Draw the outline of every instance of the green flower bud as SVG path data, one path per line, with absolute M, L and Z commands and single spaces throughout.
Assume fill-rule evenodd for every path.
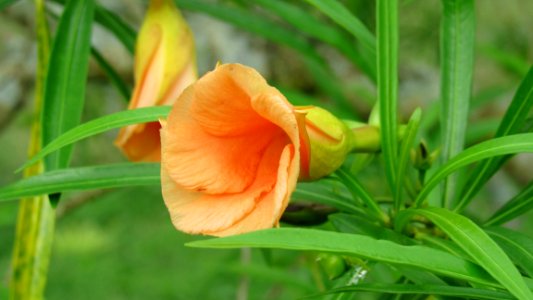
M 352 149 L 352 145 L 353 133 L 343 122 L 324 109 L 317 107 L 296 107 L 296 113 L 306 116 L 300 129 L 302 137 L 302 157 L 300 179 L 305 180 L 315 180 L 325 176 L 333 172 L 342 165 L 346 158 L 346 156 Z

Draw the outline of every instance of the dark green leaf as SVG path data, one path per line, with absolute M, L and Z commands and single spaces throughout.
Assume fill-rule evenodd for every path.
M 463 151 L 440 167 L 426 183 L 423 187 L 418 196 L 415 204 L 419 207 L 433 189 L 435 188 L 441 180 L 456 170 L 467 165 L 477 161 L 492 157 L 524 152 L 533 152 L 533 133 L 524 133 L 501 137 L 480 143 Z
M 310 229 L 282 228 L 257 231 L 245 234 L 220 238 L 191 242 L 186 246 L 209 248 L 239 248 L 243 247 L 264 248 L 274 248 L 292 250 L 302 250 L 335 253 L 356 256 L 360 258 L 378 261 L 386 263 L 416 267 L 446 276 L 495 287 L 499 286 L 483 270 L 473 263 L 466 261 L 445 252 L 423 246 L 406 246 L 383 240 L 376 240 L 367 236 L 341 233 Z
M 44 103 L 42 113 L 42 145 L 47 144 L 68 130 L 76 126 L 80 121 L 84 104 L 86 80 L 88 68 L 92 20 L 94 12 L 94 0 L 67 1 L 68 2 L 60 19 L 52 48 L 45 86 L 44 97 Z M 52 170 L 68 166 L 72 147 L 66 147 L 47 157 L 45 161 L 45 170 Z
M 422 209 L 411 209 L 405 210 L 399 213 L 396 218 L 395 227 L 400 230 L 405 226 L 410 218 L 414 215 L 421 215 L 429 219 L 442 230 L 476 262 L 480 265 L 514 295 L 520 299 L 533 299 L 533 294 L 529 289 L 518 271 L 504 251 L 479 227 L 469 219 L 461 215 L 455 213 L 443 208 L 430 207 Z
M 124 163 L 119 164 L 74 168 L 62 169 L 47 172 L 34 176 L 26 178 L 7 186 L 0 188 L 0 201 L 10 200 L 14 200 L 18 198 L 45 194 L 56 193 L 73 190 L 79 190 L 98 189 L 129 186 L 150 185 L 160 185 L 160 165 L 156 163 Z
M 333 191 L 332 187 L 327 187 L 326 184 L 319 184 L 316 182 L 311 183 L 299 183 L 296 189 L 291 196 L 291 201 L 301 201 L 318 203 L 330 206 L 349 213 L 360 213 L 365 214 L 364 210 L 355 205 L 354 201 L 342 193 Z
M 381 210 L 377 202 L 370 194 L 353 175 L 348 172 L 341 167 L 335 173 L 339 178 L 342 183 L 346 185 L 347 189 L 351 192 L 354 199 L 360 199 L 364 204 L 370 213 L 379 220 L 387 223 L 389 220 L 388 216 Z
M 328 217 L 333 226 L 339 231 L 345 233 L 359 234 L 366 235 L 379 240 L 389 240 L 396 243 L 406 245 L 414 245 L 415 241 L 388 228 L 382 226 L 362 216 L 348 214 L 338 213 Z
M 509 201 L 489 218 L 489 219 L 484 225 L 489 226 L 500 225 L 516 218 L 517 217 L 526 213 L 533 209 L 533 180 L 524 189 Z
M 370 54 L 370 60 L 375 62 L 376 44 L 376 39 L 372 33 L 367 29 L 363 23 L 338 1 L 322 0 L 305 0 L 317 8 L 323 13 L 325 14 L 338 24 L 344 28 L 354 36 L 364 47 Z
M 511 299 L 515 299 L 513 296 L 506 292 L 473 288 L 442 285 L 423 285 L 401 284 L 368 283 L 361 284 L 333 289 L 321 294 L 314 295 L 304 298 L 312 298 L 331 294 L 344 293 L 369 292 L 399 294 L 413 294 L 432 295 L 458 297 L 466 299 L 492 299 L 496 300 Z
M 121 77 L 101 54 L 96 48 L 92 47 L 91 49 L 91 53 L 96 61 L 107 76 L 126 102 L 128 102 L 131 97 L 131 88 L 125 83 Z
M 517 133 L 522 131 L 526 123 L 527 118 L 530 113 L 533 106 L 533 68 L 532 66 L 523 80 L 517 90 L 510 105 L 507 110 L 500 124 L 496 133 L 496 137 L 501 137 Z M 471 172 L 469 177 L 461 192 L 461 196 L 458 203 L 455 208 L 456 211 L 460 211 L 467 206 L 473 198 L 486 182 L 490 179 L 510 156 L 504 156 L 502 157 L 493 157 L 481 163 Z
M 484 229 L 507 253 L 512 260 L 526 272 L 529 276 L 533 276 L 533 240 L 528 236 L 524 235 L 512 230 L 500 227 L 490 227 Z
M 135 48 L 136 34 L 135 30 L 123 21 L 119 16 L 112 12 L 106 9 L 101 6 L 97 6 L 95 12 L 95 21 L 99 23 L 115 35 L 119 41 L 121 41 L 124 46 L 129 52 L 133 54 Z

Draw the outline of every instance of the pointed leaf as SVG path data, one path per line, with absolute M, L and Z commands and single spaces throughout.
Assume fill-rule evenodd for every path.
M 205 240 L 188 243 L 186 246 L 208 248 L 239 248 L 244 247 L 315 251 L 335 253 L 356 256 L 360 258 L 388 263 L 415 267 L 450 277 L 491 286 L 499 286 L 478 266 L 442 251 L 422 246 L 406 246 L 383 240 L 378 240 L 362 235 L 349 234 L 310 229 L 281 228 L 277 229 L 262 230 L 240 235 Z
M 441 158 L 444 163 L 463 150 L 466 131 L 473 73 L 474 57 L 475 21 L 474 0 L 443 0 L 443 15 L 441 35 L 441 118 L 442 141 Z M 449 176 L 444 179 L 443 186 L 442 202 L 444 207 L 448 207 L 456 187 L 456 176 Z
M 519 216 L 524 214 L 530 211 L 533 207 L 533 181 L 519 193 L 510 200 L 489 218 L 489 220 L 485 224 L 485 226 L 489 226 L 500 225 L 512 220 Z
M 88 137 L 113 129 L 122 127 L 128 125 L 140 123 L 157 121 L 159 118 L 166 117 L 171 110 L 171 106 L 159 106 L 155 107 L 148 107 L 129 110 L 107 115 L 87 122 L 71 129 L 46 145 L 37 155 L 33 157 L 18 170 L 24 169 L 57 150 Z
M 0 201 L 13 200 L 21 197 L 34 196 L 44 194 L 57 193 L 65 191 L 76 190 L 101 189 L 106 188 L 145 185 L 160 185 L 160 164 L 156 163 L 124 163 L 118 164 L 62 169 L 46 172 L 41 174 L 23 179 L 12 184 L 0 188 Z
M 522 131 L 526 123 L 527 118 L 530 113 L 533 106 L 533 65 L 522 81 L 515 94 L 512 101 L 505 114 L 500 124 L 496 133 L 496 137 L 500 137 L 518 133 Z M 510 156 L 504 156 L 502 157 L 492 157 L 481 163 L 471 172 L 471 175 L 461 191 L 461 196 L 455 210 L 459 211 L 466 207 L 483 186 L 497 171 Z M 530 127 L 528 130 L 531 131 Z
M 492 157 L 524 152 L 533 152 L 533 133 L 523 133 L 493 139 L 478 144 L 463 151 L 440 167 L 426 183 L 420 192 L 415 202 L 415 206 L 420 206 L 428 195 L 438 184 L 441 180 L 453 172 L 460 168 L 477 161 Z
M 68 130 L 76 126 L 80 121 L 84 104 L 86 80 L 88 68 L 92 20 L 94 12 L 94 0 L 80 0 L 78 1 L 68 1 L 59 22 L 51 53 L 44 94 L 44 104 L 42 112 L 42 145 L 47 144 Z M 45 170 L 51 170 L 66 167 L 69 163 L 72 147 L 66 147 L 47 157 L 45 161 Z
M 533 277 L 533 239 L 528 236 L 524 235 L 512 230 L 500 227 L 490 227 L 484 229 L 507 253 L 514 262 L 525 270 L 529 276 Z
M 371 292 L 380 293 L 388 293 L 400 295 L 403 294 L 413 294 L 445 296 L 458 297 L 466 299 L 492 299 L 496 300 L 511 299 L 515 299 L 512 295 L 506 292 L 473 288 L 442 285 L 423 285 L 401 284 L 371 283 L 365 283 L 361 284 L 333 289 L 321 294 L 314 295 L 304 298 L 312 298 L 327 295 L 341 293 Z
M 504 251 L 479 227 L 469 219 L 463 216 L 442 208 L 432 207 L 421 209 L 410 209 L 400 212 L 397 217 L 395 225 L 400 231 L 413 215 L 421 215 L 429 219 L 442 230 L 476 262 L 480 265 L 514 295 L 520 299 L 533 299 L 533 294 L 529 289 L 518 271 Z

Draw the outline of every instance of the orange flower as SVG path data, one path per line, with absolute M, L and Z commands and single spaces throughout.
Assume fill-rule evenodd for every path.
M 134 73 L 136 85 L 128 109 L 159 105 L 170 105 L 174 103 L 183 90 L 197 79 L 193 35 L 172 0 L 151 0 L 150 4 L 137 41 L 135 55 L 135 68 Z M 132 125 L 122 129 L 119 134 L 115 143 L 131 161 L 159 161 L 161 150 L 159 133 L 160 127 L 158 122 Z
M 293 107 L 278 90 L 268 85 L 262 76 L 253 69 L 239 64 L 226 64 L 218 67 L 201 78 L 182 93 L 171 112 L 161 131 L 162 145 L 162 160 L 161 171 L 163 196 L 175 228 L 188 233 L 224 236 L 277 226 L 280 218 L 287 205 L 298 178 L 300 163 L 300 138 L 297 120 L 298 116 Z

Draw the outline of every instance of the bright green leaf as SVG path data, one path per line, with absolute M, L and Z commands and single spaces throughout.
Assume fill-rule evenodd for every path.
M 517 90 L 510 105 L 507 110 L 500 124 L 496 133 L 496 137 L 501 137 L 514 134 L 521 132 L 526 124 L 527 117 L 530 113 L 533 106 L 533 68 L 532 66 L 523 80 Z M 510 156 L 503 157 L 493 157 L 482 162 L 470 173 L 471 175 L 461 191 L 461 196 L 458 203 L 455 208 L 456 211 L 460 211 L 467 206 L 473 198 L 482 187 L 503 164 Z M 530 127 L 528 130 L 531 131 Z
M 529 276 L 533 276 L 533 239 L 528 236 L 506 228 L 498 227 L 490 227 L 484 229 L 507 253 L 514 262 L 525 270 Z
M 86 80 L 88 69 L 92 21 L 94 12 L 94 0 L 80 0 L 78 1 L 68 1 L 64 11 L 60 19 L 52 48 L 44 93 L 44 103 L 41 117 L 42 127 L 42 145 L 47 144 L 68 130 L 76 126 L 80 121 L 84 104 Z M 45 158 L 45 170 L 51 170 L 67 167 L 70 159 L 72 147 L 66 147 Z
M 74 190 L 83 190 L 145 185 L 160 185 L 160 165 L 156 163 L 125 163 L 119 164 L 74 168 L 61 169 L 47 172 L 34 176 L 22 179 L 12 184 L 0 188 L 0 201 L 13 200 L 24 197 L 55 193 Z
M 422 246 L 404 246 L 385 240 L 377 240 L 367 236 L 341 233 L 310 229 L 282 228 L 257 231 L 240 235 L 205 240 L 188 243 L 186 246 L 208 248 L 239 248 L 243 247 L 264 248 L 272 248 L 292 250 L 302 250 L 335 253 L 356 256 L 365 259 L 400 265 L 411 266 L 454 278 L 496 287 L 495 283 L 479 266 L 442 251 Z
M 160 118 L 167 116 L 171 109 L 169 106 L 159 106 L 155 107 L 150 107 L 128 110 L 104 116 L 90 121 L 73 128 L 49 143 L 35 156 L 18 169 L 20 170 L 29 166 L 57 150 L 88 137 L 113 129 L 122 127 L 133 124 L 156 121 Z
M 471 93 L 474 59 L 475 23 L 474 0 L 442 0 L 443 12 L 441 43 L 441 117 L 442 140 L 441 157 L 444 164 L 449 160 L 463 150 L 468 117 L 469 104 Z M 445 177 L 443 184 L 442 203 L 444 207 L 448 207 L 456 187 L 456 176 Z
M 514 295 L 521 300 L 533 299 L 533 294 L 529 289 L 518 271 L 504 251 L 479 227 L 469 219 L 461 215 L 455 213 L 443 208 L 431 207 L 422 209 L 411 209 L 405 210 L 399 213 L 396 219 L 395 226 L 399 231 L 404 227 L 412 216 L 419 215 L 426 217 L 442 230 L 476 262 L 481 266 Z
M 323 293 L 304 298 L 312 298 L 332 294 L 345 293 L 368 292 L 398 294 L 396 295 L 406 294 L 410 295 L 417 294 L 426 295 L 449 296 L 454 298 L 458 297 L 466 299 L 492 299 L 496 300 L 511 299 L 515 299 L 513 296 L 506 292 L 473 288 L 442 285 L 424 285 L 402 284 L 369 283 L 368 283 L 363 283 L 361 284 L 333 289 Z
M 416 200 L 416 205 L 419 207 L 428 195 L 438 184 L 441 180 L 453 172 L 460 168 L 477 161 L 492 157 L 523 152 L 533 152 L 533 133 L 525 133 L 523 134 L 517 134 L 493 139 L 478 144 L 463 151 L 440 167 L 426 183 L 420 192 Z

